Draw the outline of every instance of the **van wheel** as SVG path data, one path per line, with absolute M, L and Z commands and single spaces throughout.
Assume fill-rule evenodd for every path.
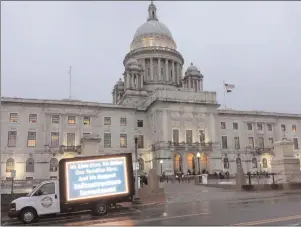
M 105 215 L 107 212 L 107 205 L 105 203 L 101 202 L 100 202 L 96 204 L 93 210 L 93 214 L 96 215 L 100 216 L 101 215 Z
M 24 224 L 28 224 L 34 222 L 35 218 L 36 220 L 37 215 L 35 210 L 31 208 L 27 208 L 23 210 L 20 215 L 20 219 Z

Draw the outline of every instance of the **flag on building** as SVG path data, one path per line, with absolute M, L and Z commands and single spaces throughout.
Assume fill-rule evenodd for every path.
M 232 91 L 235 87 L 235 85 L 231 84 L 224 83 L 226 91 L 228 92 L 232 92 Z

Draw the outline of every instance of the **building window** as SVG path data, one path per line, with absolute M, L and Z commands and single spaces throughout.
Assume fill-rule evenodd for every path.
M 294 149 L 299 149 L 298 142 L 298 138 L 293 138 Z
M 121 117 L 120 120 L 120 126 L 127 126 L 127 118 Z
M 34 172 L 34 159 L 30 158 L 26 161 L 26 172 Z
M 254 156 L 252 159 L 252 168 L 255 169 L 257 168 L 257 160 Z
M 257 129 L 261 131 L 262 129 L 263 131 L 263 124 L 261 123 L 257 123 Z
M 248 137 L 248 147 L 252 149 L 254 149 L 254 138 L 252 137 Z
M 177 129 L 173 129 L 173 141 L 174 145 L 178 145 L 179 143 L 179 130 Z
M 241 168 L 241 158 L 237 157 L 239 158 L 236 158 L 236 162 L 237 168 Z
M 138 138 L 138 142 L 137 140 L 138 145 L 137 143 L 138 148 L 141 148 L 139 149 L 144 148 L 144 136 L 143 135 L 139 135 Z
M 227 136 L 222 136 L 222 149 L 227 149 L 228 148 L 227 145 Z
M 111 125 L 111 117 L 104 117 L 104 125 Z
M 68 116 L 68 124 L 75 124 L 76 122 L 76 116 Z
M 139 128 L 143 127 L 143 120 L 137 120 L 137 127 L 141 127 Z
M 138 159 L 139 166 L 139 170 L 142 171 L 144 170 L 144 160 L 141 158 Z
M 9 158 L 6 163 L 6 172 L 10 172 L 15 169 L 14 163 L 15 165 L 14 160 L 15 159 Z
M 60 115 L 52 115 L 52 124 L 59 124 L 60 122 Z
M 29 123 L 37 123 L 37 114 L 29 114 Z
M 240 149 L 240 144 L 239 137 L 234 137 L 235 147 L 235 149 Z
M 59 132 L 51 132 L 51 147 L 58 147 L 59 145 Z
M 226 129 L 226 122 L 221 122 L 221 129 Z
M 273 145 L 273 138 L 271 136 L 269 139 L 269 146 L 272 147 Z
M 36 132 L 28 132 L 28 137 L 27 146 L 30 147 L 35 147 L 36 145 Z
M 253 129 L 252 124 L 253 123 L 247 123 L 247 126 L 248 130 L 252 130 Z
M 67 133 L 67 146 L 70 147 L 75 146 L 75 133 Z
M 18 113 L 10 113 L 9 118 L 9 122 L 13 122 L 14 123 L 18 122 Z
M 58 160 L 56 158 L 52 158 L 50 161 L 50 172 L 57 172 L 58 168 Z
M 90 116 L 84 116 L 83 119 L 83 124 L 86 125 L 90 125 Z
M 266 157 L 265 159 L 264 157 L 262 160 L 262 167 L 264 168 L 268 168 L 267 161 Z
M 111 146 L 111 133 L 104 133 L 104 147 L 106 148 L 110 148 Z
M 233 128 L 234 130 L 238 130 L 238 123 L 234 122 L 233 124 Z
M 272 124 L 267 124 L 267 127 L 268 131 L 272 131 Z
M 199 130 L 199 142 L 201 143 L 205 143 L 205 131 L 203 130 Z
M 90 133 L 83 133 L 83 138 L 88 138 L 90 135 Z
M 17 131 L 9 131 L 8 134 L 8 141 L 7 146 L 10 147 L 16 147 Z
M 192 130 L 186 130 L 186 143 L 191 145 L 193 143 L 192 138 Z
M 295 132 L 296 132 L 296 125 L 292 125 L 292 131 Z
M 127 146 L 127 134 L 120 134 L 120 147 L 122 148 L 126 148 Z
M 259 148 L 263 149 L 264 147 L 264 138 L 262 137 L 260 137 L 259 136 L 258 141 Z
M 281 124 L 281 131 L 286 131 L 286 127 L 285 124 Z
M 229 162 L 228 158 L 224 158 L 224 169 L 229 169 Z

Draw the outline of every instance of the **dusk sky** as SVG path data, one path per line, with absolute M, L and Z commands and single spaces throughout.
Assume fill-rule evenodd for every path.
M 53 1 L 27 2 L 8 2 L 1 2 L 1 20 L 2 96 L 29 98 L 58 99 L 69 98 L 69 84 L 68 67 L 72 64 L 72 98 L 82 100 L 102 102 L 112 102 L 112 88 L 124 71 L 123 60 L 130 49 L 130 44 L 137 28 L 146 21 L 149 1 L 131 2 L 96 1 L 58 2 Z M 158 11 L 159 20 L 169 28 L 185 61 L 184 72 L 192 61 L 204 76 L 204 90 L 217 92 L 219 104 L 224 105 L 223 81 L 233 84 L 237 87 L 226 98 L 228 107 L 240 110 L 260 110 L 293 113 L 301 113 L 301 1 L 292 2 L 280 1 L 276 2 L 244 1 L 233 2 L 177 1 L 155 1 Z

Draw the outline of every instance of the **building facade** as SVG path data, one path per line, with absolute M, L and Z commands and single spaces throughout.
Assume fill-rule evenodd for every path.
M 1 179 L 10 179 L 11 170 L 16 170 L 16 179 L 22 180 L 58 178 L 58 163 L 60 159 L 79 155 L 106 154 L 135 151 L 134 137 L 138 138 L 138 155 L 140 171 L 146 172 L 151 168 L 156 168 L 158 173 L 172 174 L 176 171 L 191 172 L 207 170 L 211 173 L 225 171 L 234 174 L 239 164 L 247 171 L 270 171 L 270 162 L 273 157 L 273 143 L 285 136 L 294 141 L 294 152 L 298 158 L 300 154 L 299 141 L 301 134 L 301 115 L 248 111 L 222 110 L 216 100 L 216 92 L 203 91 L 203 76 L 193 63 L 183 72 L 184 59 L 179 52 L 170 31 L 158 18 L 156 6 L 152 3 L 148 7 L 148 20 L 138 28 L 131 43 L 130 52 L 125 55 L 123 77 L 115 84 L 112 94 L 112 104 L 106 104 L 73 100 L 51 100 L 12 98 L 2 98 L 1 119 Z M 85 139 L 100 145 L 89 150 Z

